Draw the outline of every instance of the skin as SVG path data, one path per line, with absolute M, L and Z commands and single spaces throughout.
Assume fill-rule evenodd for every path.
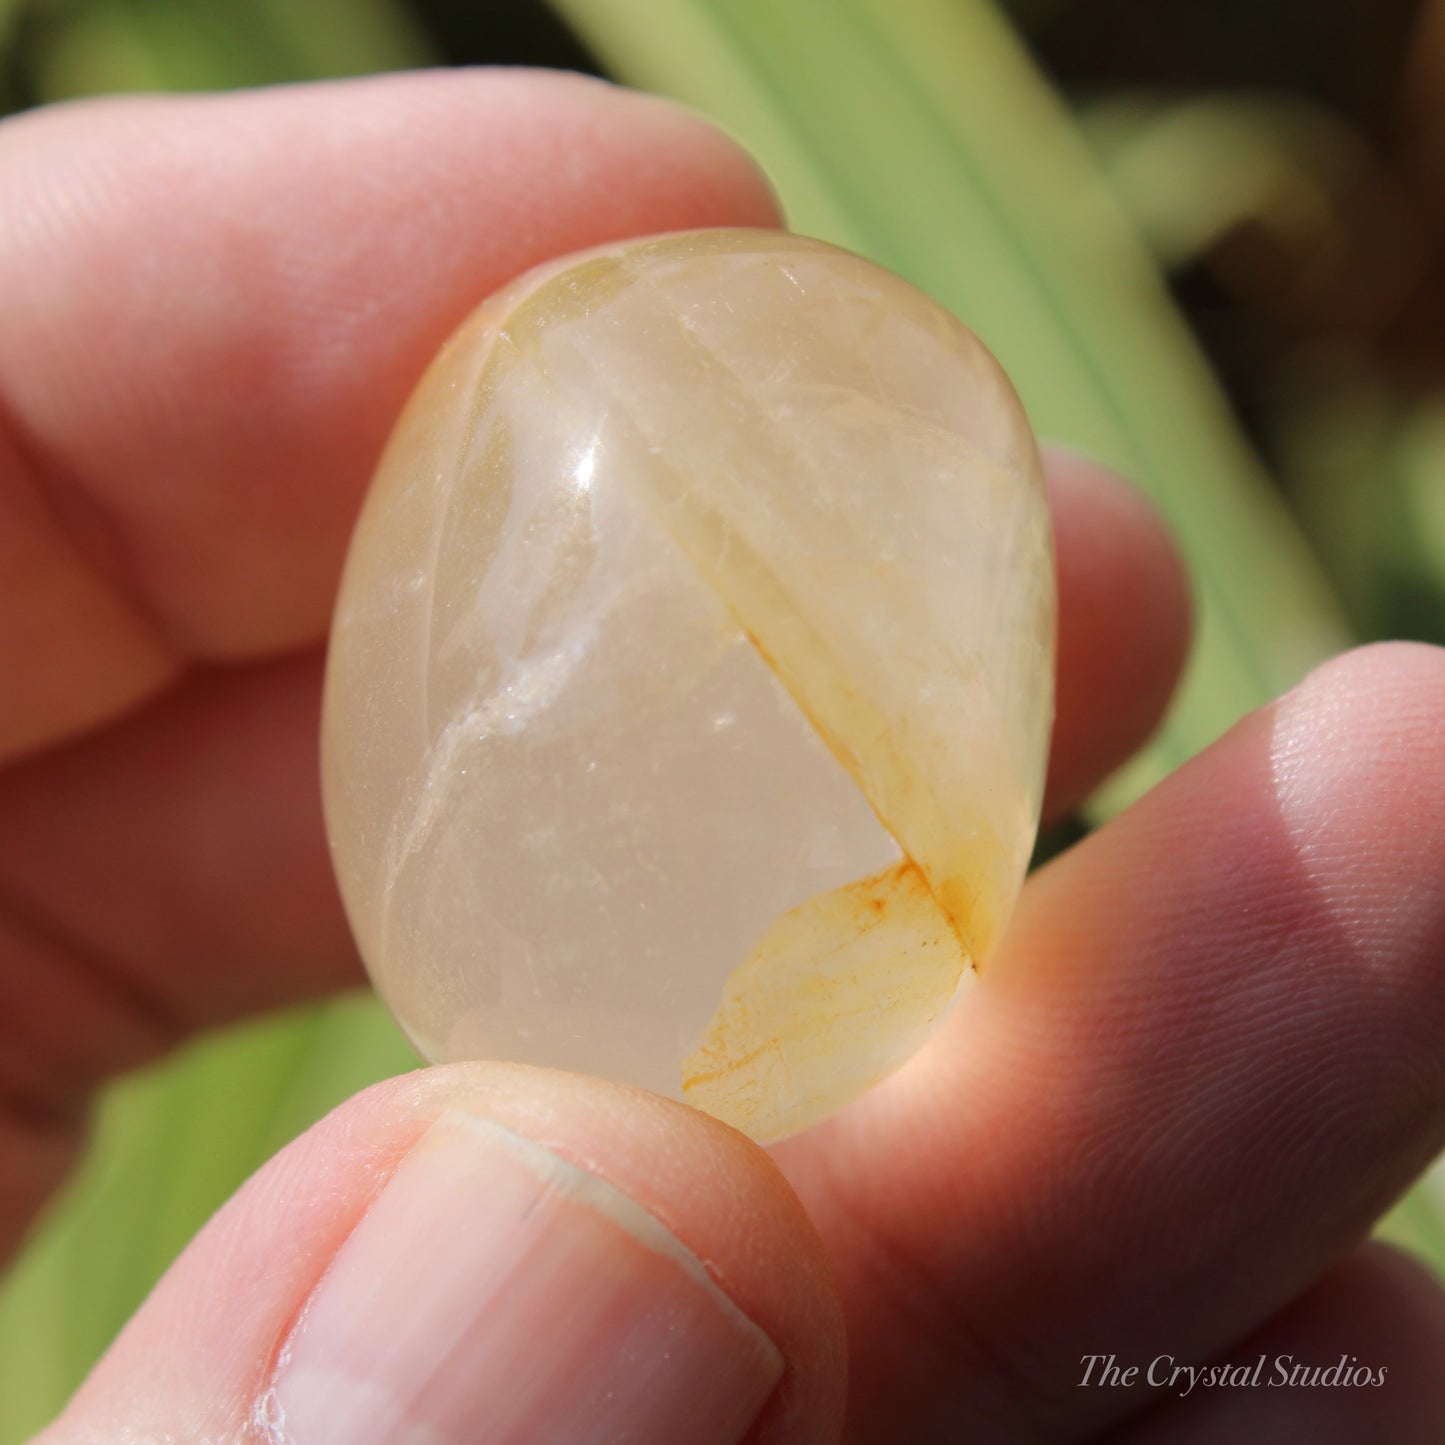
M 1423 646 L 1386 645 L 1337 658 L 1031 880 L 998 961 L 932 1045 L 893 1079 L 827 1124 L 766 1154 L 702 1115 L 612 1084 L 496 1064 L 434 1068 L 366 1090 L 267 1164 L 192 1244 L 44 1440 L 246 1438 L 257 1373 L 352 1225 L 438 1109 L 458 1103 L 528 1135 L 629 1192 L 680 1236 L 783 1351 L 788 1371 L 750 1438 L 777 1442 L 1000 1441 L 1426 1441 L 1445 1418 L 1445 1299 L 1419 1267 L 1363 1237 L 1445 1140 L 1445 659 Z M 314 776 L 321 647 L 347 533 L 386 430 L 428 357 L 475 302 L 535 262 L 628 235 L 695 226 L 778 224 L 767 185 L 731 143 L 671 107 L 576 78 L 516 73 L 400 77 L 232 97 L 92 102 L 19 118 L 0 128 L 0 459 L 0 760 L 0 1236 L 9 1247 L 72 1161 L 90 1091 L 195 1029 L 355 983 L 361 977 L 329 873 Z M 1180 559 L 1149 506 L 1100 467 L 1058 453 L 1049 459 L 1061 595 L 1059 701 L 1048 810 L 1062 814 L 1133 751 L 1158 722 L 1188 646 L 1189 598 Z M 1077 1388 L 1080 1356 L 1102 1349 L 1128 1359 L 1334 1358 L 1341 1350 L 1391 1364 L 1389 1390 L 1219 1392 L 1206 1398 Z

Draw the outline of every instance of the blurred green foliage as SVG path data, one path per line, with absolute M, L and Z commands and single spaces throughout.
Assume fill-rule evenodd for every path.
M 1438 421 L 1445 398 L 1445 9 L 1440 0 L 1379 0 L 1371 5 L 1323 7 L 1301 0 L 1263 7 L 1234 0 L 1208 7 L 1140 0 L 1048 0 L 1030 21 L 1033 42 L 1077 96 L 1082 129 L 1138 229 L 1158 257 L 1273 477 L 1324 565 L 1358 638 L 1405 636 L 1445 642 L 1445 571 L 1440 563 L 1439 518 L 1445 502 L 1445 458 Z
M 1041 78 L 998 9 L 974 0 L 561 0 L 588 51 L 539 8 L 507 0 L 0 0 L 0 103 L 8 108 L 107 90 L 213 88 L 358 73 L 445 60 L 601 64 L 621 79 L 675 94 L 725 123 L 762 157 L 796 226 L 870 254 L 935 293 L 981 333 L 1011 370 L 1041 431 L 1109 457 L 1148 487 L 1176 524 L 1200 582 L 1204 623 L 1188 682 L 1159 745 L 1094 807 L 1113 808 L 1297 676 L 1347 635 L 1299 529 L 1304 527 L 1359 636 L 1445 634 L 1445 405 L 1437 357 L 1413 340 L 1408 317 L 1431 313 L 1438 257 L 1428 169 L 1385 158 L 1375 112 L 1401 95 L 1429 97 L 1440 25 L 1435 0 L 1383 0 L 1368 35 L 1346 18 L 1335 54 L 1319 11 L 1301 4 L 1193 6 L 1156 0 L 1012 0 L 1011 15 L 1074 95 L 1072 113 Z M 108 1092 L 86 1165 L 0 1290 L 0 1445 L 22 1439 L 54 1411 L 181 1243 L 257 1163 L 346 1094 L 414 1061 L 374 1001 L 358 997 L 236 1029 Z M 1429 1186 L 1402 1204 L 1389 1228 L 1444 1263 L 1445 1225 Z
M 385 0 L 215 0 L 187 4 L 163 0 L 0 0 L 0 27 L 20 28 L 19 80 L 16 91 L 38 102 L 120 91 L 215 89 L 358 74 L 429 63 L 435 58 L 426 37 L 406 8 Z

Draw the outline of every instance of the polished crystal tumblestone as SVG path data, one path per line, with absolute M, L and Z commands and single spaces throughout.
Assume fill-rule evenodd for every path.
M 515 1059 L 625 1080 L 690 1102 L 765 1140 L 817 1121 L 901 1063 L 924 1041 L 993 946 L 1018 893 L 1037 823 L 1051 709 L 1054 602 L 1050 533 L 1036 450 L 1023 411 L 1000 368 L 961 323 L 899 278 L 839 249 L 785 234 L 719 230 L 634 241 L 533 272 L 484 305 L 446 346 L 420 384 L 388 447 L 352 545 L 337 609 L 325 695 L 324 776 L 328 822 L 344 901 L 379 991 L 425 1057 Z

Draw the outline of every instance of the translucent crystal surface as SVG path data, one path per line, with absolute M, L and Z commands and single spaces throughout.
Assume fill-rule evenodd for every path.
M 1053 576 L 1047 514 L 1032 435 L 1007 379 L 973 335 L 926 297 L 868 262 L 811 240 L 762 232 L 707 232 L 639 241 L 532 274 L 483 306 L 436 359 L 396 429 L 356 533 L 339 601 L 327 680 L 323 781 L 336 865 L 357 938 L 381 993 L 427 1058 L 511 1058 L 623 1079 L 694 1103 L 765 1139 L 820 1119 L 901 1062 L 924 1040 L 994 943 L 1018 892 L 1036 826 L 1052 702 Z

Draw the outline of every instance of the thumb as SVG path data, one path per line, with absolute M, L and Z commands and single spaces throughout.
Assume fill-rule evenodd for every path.
M 188 1445 L 222 1441 L 275 1445 L 498 1445 L 502 1442 L 604 1442 L 811 1445 L 838 1438 L 843 1399 L 843 1326 L 821 1245 L 796 1200 L 765 1154 L 738 1134 L 683 1107 L 615 1085 L 513 1066 L 457 1065 L 386 1082 L 352 1099 L 269 1162 L 212 1220 L 170 1270 L 59 1419 L 34 1445 L 152 1439 Z

